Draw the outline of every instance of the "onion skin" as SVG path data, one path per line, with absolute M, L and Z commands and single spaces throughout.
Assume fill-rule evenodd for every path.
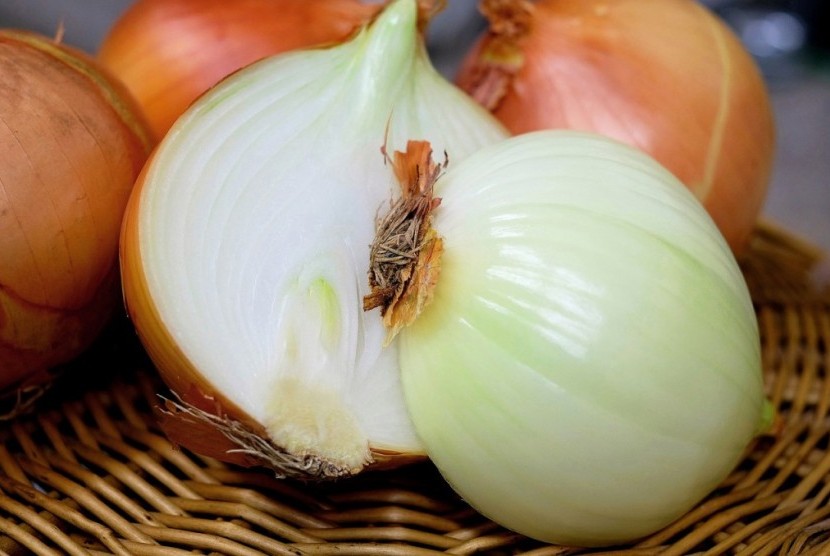
M 149 130 L 136 104 L 124 87 L 86 54 L 33 33 L 3 29 L 0 33 L 0 142 L 3 154 L 0 175 L 0 285 L 0 389 L 26 386 L 45 380 L 48 370 L 77 356 L 91 344 L 119 306 L 120 294 L 117 260 L 119 231 L 122 214 L 133 184 L 151 148 Z
M 99 57 L 127 86 L 143 107 L 157 138 L 161 138 L 182 112 L 202 93 L 230 73 L 263 57 L 299 48 L 343 41 L 362 24 L 371 19 L 379 7 L 354 0 L 236 0 L 140 0 L 132 5 L 115 24 L 101 44 Z
M 768 93 L 753 60 L 733 33 L 712 13 L 693 0 L 541 0 L 537 2 L 484 2 L 501 10 L 520 8 L 508 16 L 520 24 L 503 27 L 506 11 L 491 15 L 491 29 L 466 57 L 457 77 L 457 83 L 491 110 L 513 134 L 542 129 L 559 128 L 598 132 L 646 151 L 675 174 L 701 200 L 736 254 L 743 252 L 765 201 L 775 145 L 774 121 Z

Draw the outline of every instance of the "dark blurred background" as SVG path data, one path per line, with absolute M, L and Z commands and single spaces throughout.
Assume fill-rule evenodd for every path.
M 830 0 L 699 0 L 721 15 L 735 31 L 756 59 L 766 78 L 772 94 L 778 127 L 778 147 L 774 173 L 764 215 L 817 244 L 830 254 Z M 0 26 L 26 28 L 53 36 L 62 25 L 65 42 L 93 53 L 112 22 L 129 6 L 132 0 L 0 0 Z M 449 78 L 467 46 L 484 26 L 473 0 L 448 0 L 447 8 L 432 22 L 427 39 L 436 65 Z

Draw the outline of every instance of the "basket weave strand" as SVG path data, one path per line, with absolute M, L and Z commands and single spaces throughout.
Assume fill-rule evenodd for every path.
M 186 554 L 271 555 L 385 555 L 474 554 L 556 556 L 584 554 L 630 556 L 679 556 L 693 554 L 811 555 L 830 554 L 830 338 L 830 291 L 813 286 L 808 272 L 820 256 L 815 250 L 771 225 L 758 228 L 750 254 L 742 263 L 757 311 L 767 394 L 779 413 L 772 432 L 755 440 L 742 462 L 715 492 L 672 525 L 633 545 L 608 549 L 586 549 L 542 544 L 506 530 L 479 515 L 455 495 L 428 462 L 393 471 L 377 472 L 330 484 L 315 485 L 275 479 L 267 472 L 237 468 L 175 448 L 159 431 L 152 410 L 164 388 L 141 350 L 120 329 L 72 366 L 36 404 L 36 410 L 0 425 L 0 554 L 103 554 L 160 556 Z

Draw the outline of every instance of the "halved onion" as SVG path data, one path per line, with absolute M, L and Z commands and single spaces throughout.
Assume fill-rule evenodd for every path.
M 376 466 L 424 455 L 403 403 L 395 348 L 383 349 L 385 333 L 380 317 L 362 311 L 362 298 L 368 290 L 368 260 L 376 216 L 398 188 L 380 150 L 385 143 L 392 150 L 413 136 L 426 137 L 455 161 L 507 135 L 493 117 L 442 77 L 431 67 L 420 35 L 416 1 L 398 0 L 353 40 L 333 48 L 296 52 L 264 60 L 236 73 L 206 94 L 171 128 L 139 180 L 124 222 L 122 248 L 123 281 L 128 310 L 141 338 L 166 381 L 180 399 L 170 401 L 163 426 L 175 441 L 196 451 L 245 465 L 266 465 L 280 474 L 319 478 L 354 474 L 368 465 Z

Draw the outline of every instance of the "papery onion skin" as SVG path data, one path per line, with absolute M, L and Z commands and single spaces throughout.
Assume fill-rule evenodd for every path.
M 595 546 L 629 542 L 666 526 L 707 496 L 733 469 L 765 419 L 758 327 L 749 293 L 736 262 L 710 217 L 678 180 L 642 152 L 600 136 L 570 131 L 541 131 L 517 137 L 484 149 L 448 169 L 434 189 L 443 202 L 434 212 L 434 229 L 443 239 L 444 251 L 433 301 L 413 323 L 399 333 L 401 373 L 408 407 L 429 455 L 450 484 L 479 512 L 524 535 L 557 544 Z
M 120 222 L 132 185 L 151 149 L 150 131 L 137 105 L 123 86 L 92 58 L 78 50 L 33 33 L 8 29 L 0 31 L 0 138 L 4 160 L 0 164 L 0 304 L 0 390 L 45 380 L 48 370 L 77 356 L 93 342 L 119 305 L 120 293 L 117 259 Z
M 272 467 L 277 474 L 320 480 L 425 458 L 404 407 L 394 350 L 382 347 L 385 334 L 380 317 L 362 311 L 362 297 L 368 290 L 368 260 L 376 213 L 389 203 L 395 180 L 380 151 L 385 142 L 392 149 L 414 135 L 427 136 L 455 161 L 508 135 L 494 117 L 436 72 L 429 62 L 419 29 L 421 18 L 415 0 L 397 0 L 353 39 L 331 48 L 292 52 L 262 60 L 233 74 L 202 96 L 174 123 L 136 183 L 123 223 L 121 248 L 122 279 L 127 309 L 140 338 L 164 380 L 177 396 L 162 414 L 165 431 L 176 442 L 199 453 L 240 464 Z M 323 450 L 318 443 L 299 451 L 285 446 L 301 436 L 312 445 L 327 434 L 331 415 L 358 422 L 360 450 Z M 290 470 L 257 450 L 246 450 L 221 438 L 230 427 L 291 460 Z M 285 377 L 327 396 L 327 400 L 313 399 L 293 413 Z M 288 425 L 314 423 L 314 434 L 275 435 L 274 421 Z
M 508 48 L 498 45 L 494 35 L 485 35 L 465 60 L 456 79 L 460 86 L 492 108 L 495 115 L 514 133 L 550 128 L 595 131 L 643 149 L 672 171 L 703 202 L 736 254 L 742 254 L 766 198 L 775 145 L 774 121 L 768 90 L 751 56 L 730 29 L 705 7 L 692 0 L 541 0 L 534 2 L 508 0 L 491 4 L 529 6 L 528 31 Z M 503 63 L 511 74 L 493 91 L 481 75 Z
M 341 42 L 375 14 L 379 6 L 356 0 L 139 0 L 131 5 L 117 21 L 102 41 L 98 56 L 127 86 L 143 107 L 157 138 L 162 137 L 174 121 L 197 97 L 224 77 L 244 66 L 267 56 L 299 48 Z

